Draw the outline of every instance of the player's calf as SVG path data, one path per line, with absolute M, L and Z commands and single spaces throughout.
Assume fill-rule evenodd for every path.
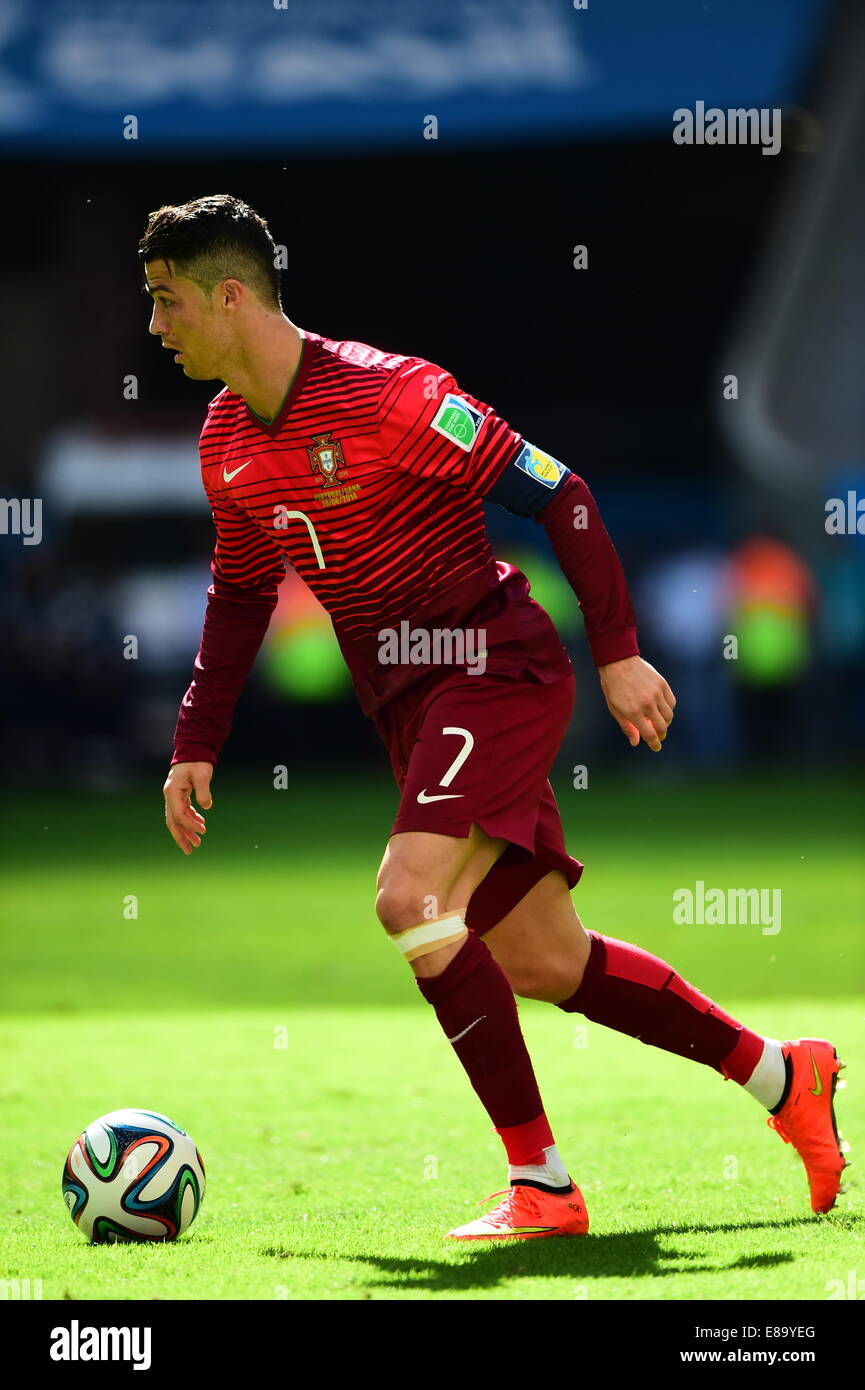
M 504 972 L 516 996 L 557 1004 L 570 998 L 580 985 L 591 948 L 591 942 L 574 909 L 566 879 L 560 871 L 551 871 L 540 880 L 512 910 L 484 935 L 484 941 Z
M 447 868 L 452 877 L 443 871 L 447 847 L 423 841 L 452 838 L 407 834 L 396 851 L 387 856 L 379 875 L 376 910 L 393 943 L 411 965 L 421 992 L 430 1004 L 504 1144 L 509 1159 L 509 1179 L 512 1185 L 532 1186 L 557 1196 L 571 1195 L 573 1186 L 556 1148 L 521 1031 L 515 999 L 509 981 L 479 936 L 466 927 L 464 907 L 449 901 L 465 894 L 465 902 L 501 850 L 498 842 L 488 841 L 474 851 L 463 840 Z M 419 861 L 426 863 L 426 871 L 405 861 L 405 841 L 418 840 Z M 429 907 L 443 905 L 445 910 L 429 914 Z

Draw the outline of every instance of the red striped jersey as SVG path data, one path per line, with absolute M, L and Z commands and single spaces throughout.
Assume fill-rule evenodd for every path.
M 366 714 L 432 668 L 430 663 L 381 663 L 382 632 L 399 632 L 401 623 L 424 629 L 455 629 L 485 599 L 495 599 L 485 626 L 488 645 L 487 670 L 523 668 L 532 657 L 532 638 L 554 639 L 552 668 L 565 675 L 567 656 L 545 613 L 528 596 L 528 583 L 516 568 L 495 562 L 486 532 L 481 498 L 523 445 L 522 437 L 482 401 L 460 389 L 451 373 L 427 360 L 385 352 L 358 342 L 338 342 L 304 330 L 299 366 L 279 412 L 269 424 L 255 414 L 240 396 L 224 388 L 211 402 L 200 440 L 202 475 L 217 531 L 213 578 L 273 600 L 287 560 L 328 612 Z M 550 652 L 539 649 L 533 655 L 550 668 Z

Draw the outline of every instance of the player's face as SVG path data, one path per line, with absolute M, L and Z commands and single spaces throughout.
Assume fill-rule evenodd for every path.
M 224 340 L 227 326 L 221 322 L 212 305 L 198 285 L 183 276 L 171 276 L 168 265 L 162 259 L 146 263 L 147 284 L 154 301 L 149 332 L 162 338 L 164 346 L 172 352 L 188 377 L 199 380 L 208 380 L 221 378 L 220 368 L 226 356 L 227 344 Z

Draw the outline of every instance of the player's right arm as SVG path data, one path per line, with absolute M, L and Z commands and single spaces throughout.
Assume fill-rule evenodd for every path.
M 286 572 L 280 548 L 226 494 L 214 495 L 207 488 L 217 534 L 211 567 L 213 581 L 209 588 L 200 647 L 195 659 L 193 679 L 181 703 L 169 772 L 163 787 L 167 828 L 180 849 L 187 854 L 199 846 L 206 827 L 203 815 L 192 804 L 192 795 L 205 810 L 211 807 L 210 780 L 222 746 L 230 730 L 235 706 L 260 648 L 276 604 L 278 587 Z

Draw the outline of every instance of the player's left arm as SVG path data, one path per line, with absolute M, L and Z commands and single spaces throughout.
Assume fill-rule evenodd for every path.
M 496 502 L 515 515 L 531 517 L 545 528 L 564 574 L 575 593 L 584 616 L 587 638 L 607 706 L 633 747 L 643 739 L 653 751 L 661 751 L 677 700 L 664 677 L 639 655 L 635 617 L 622 566 L 590 489 L 580 476 L 524 440 L 522 445 L 485 494 L 485 500 Z

